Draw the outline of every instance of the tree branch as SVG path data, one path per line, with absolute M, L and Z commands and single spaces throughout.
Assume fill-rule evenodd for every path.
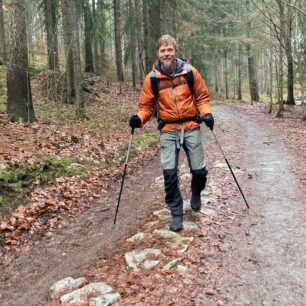
M 292 4 L 282 0 L 280 1 L 282 2 L 288 6 L 289 6 L 297 10 L 306 16 L 306 12 L 301 9 L 298 7 Z

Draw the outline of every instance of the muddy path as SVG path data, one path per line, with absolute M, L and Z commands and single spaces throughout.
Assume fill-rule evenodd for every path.
M 127 174 L 116 224 L 113 224 L 115 209 L 117 205 L 119 188 L 121 180 L 109 190 L 108 194 L 87 211 L 72 222 L 64 225 L 50 237 L 37 241 L 37 245 L 24 252 L 9 264 L 0 265 L 0 295 L 1 305 L 43 305 L 49 288 L 56 281 L 71 275 L 79 275 L 87 265 L 95 261 L 98 257 L 110 253 L 112 249 L 120 249 L 120 241 L 127 239 L 139 224 L 143 223 L 147 216 L 154 208 L 154 204 L 162 201 L 159 197 L 162 193 L 154 184 L 155 175 L 161 176 L 158 157 L 143 166 L 145 170 L 139 175 L 136 171 L 131 176 L 128 170 Z M 144 197 L 140 190 L 146 190 L 146 197 Z
M 237 176 L 251 207 L 250 212 L 245 210 L 243 201 L 230 177 L 229 171 L 225 175 L 228 180 L 219 180 L 220 187 L 215 196 L 221 202 L 213 207 L 219 215 L 231 213 L 231 224 L 223 227 L 225 237 L 223 243 L 226 251 L 219 252 L 210 257 L 204 253 L 208 248 L 207 243 L 203 248 L 203 258 L 198 265 L 206 263 L 207 281 L 217 280 L 220 285 L 217 291 L 223 302 L 217 305 L 304 305 L 306 298 L 306 267 L 305 192 L 296 174 L 301 162 L 294 153 L 285 146 L 284 137 L 280 131 L 266 123 L 264 118 L 254 118 L 237 108 L 215 105 L 214 110 L 217 122 L 215 132 Z M 155 181 L 162 174 L 157 157 L 144 165 L 139 173 L 131 173 L 127 176 L 119 216 L 116 227 L 112 226 L 119 186 L 113 186 L 108 195 L 73 222 L 65 225 L 49 238 L 44 238 L 34 247 L 23 253 L 11 262 L 0 266 L 0 295 L 1 305 L 44 305 L 48 290 L 53 283 L 67 276 L 79 276 L 100 257 L 109 254 L 114 250 L 124 253 L 124 240 L 151 218 L 149 213 L 163 206 L 163 187 Z M 210 132 L 203 127 L 208 168 L 217 160 L 223 160 L 219 151 Z M 204 299 L 200 295 L 190 303 L 175 302 L 174 305 L 216 305 L 210 294 Z M 206 235 L 215 235 L 209 222 L 205 229 Z M 230 188 L 223 182 L 230 182 L 231 191 L 227 196 L 222 188 Z M 184 197 L 188 196 L 187 183 L 183 191 Z M 209 270 L 218 262 L 218 268 Z M 215 170 L 209 172 L 212 179 Z
M 249 180 L 247 194 L 251 208 L 249 217 L 241 220 L 242 225 L 232 232 L 230 243 L 232 248 L 224 262 L 225 270 L 224 281 L 227 288 L 226 300 L 228 305 L 304 305 L 306 301 L 306 246 L 305 211 L 306 205 L 305 190 L 301 190 L 301 185 L 294 173 L 300 167 L 299 162 L 285 147 L 281 130 L 271 129 L 261 121 L 254 121 L 242 114 L 237 115 L 235 110 L 219 108 L 218 120 L 228 138 L 222 138 L 225 145 L 231 146 L 230 142 L 234 134 L 240 131 L 242 136 L 238 139 L 234 136 L 236 156 L 241 156 L 241 166 L 247 170 L 253 179 Z

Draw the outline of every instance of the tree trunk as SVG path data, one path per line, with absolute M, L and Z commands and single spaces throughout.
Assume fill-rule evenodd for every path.
M 9 10 L 8 11 L 8 56 L 7 79 L 7 111 L 8 117 L 11 122 L 30 123 L 36 121 L 32 100 L 30 80 L 28 70 L 28 52 L 27 41 L 25 1 L 23 0 L 7 0 Z
M 143 49 L 142 42 L 143 34 L 142 36 L 141 17 L 141 10 L 139 0 L 134 0 L 135 9 L 136 17 L 136 36 L 137 42 L 138 60 L 139 80 L 139 84 L 142 85 L 143 81 L 144 68 L 143 61 Z
M 248 62 L 248 69 L 249 81 L 250 95 L 251 101 L 259 101 L 258 86 L 256 76 L 255 65 L 255 61 L 252 54 L 251 48 L 251 44 L 247 42 L 246 46 Z M 247 24 L 247 37 L 250 38 L 251 28 L 251 22 L 250 20 Z M 250 2 L 251 1 L 247 0 L 246 3 L 247 8 L 250 9 Z
M 3 2 L 4 1 L 0 0 L 0 65 L 2 65 L 6 64 L 7 59 L 6 58 L 6 42 L 4 26 L 4 21 L 3 6 Z
M 282 117 L 283 116 L 282 112 L 284 111 L 283 90 L 283 80 L 284 76 L 283 67 L 283 53 L 284 33 L 285 29 L 284 28 L 283 29 L 285 20 L 284 17 L 284 8 L 283 3 L 281 0 L 277 0 L 278 8 L 279 6 L 280 16 L 279 14 L 281 29 L 281 33 L 279 43 L 279 98 L 278 100 L 279 104 L 279 108 L 277 116 Z
M 149 3 L 149 39 L 150 37 L 149 44 L 149 48 L 150 68 L 151 70 L 155 57 L 156 59 L 156 44 L 158 40 L 161 36 L 161 21 L 160 4 L 160 0 L 150 0 Z
M 74 0 L 72 0 L 71 5 L 71 10 L 72 12 L 71 17 L 73 21 L 72 23 L 73 25 L 73 45 L 72 43 L 73 51 L 73 56 L 74 78 L 74 84 L 76 95 L 76 102 L 77 106 L 76 111 L 76 117 L 80 119 L 84 119 L 87 118 L 85 111 L 85 107 L 81 82 L 81 70 L 80 47 L 80 40 L 79 35 L 78 18 L 77 11 Z
M 132 83 L 134 88 L 136 88 L 136 55 L 135 57 L 136 51 L 136 40 L 135 21 L 135 9 L 134 9 L 132 0 L 129 0 L 129 10 L 131 23 L 130 26 L 130 33 L 131 39 L 130 43 L 131 51 L 132 71 Z
M 269 113 L 272 113 L 273 105 L 273 52 L 272 47 L 270 44 L 269 57 L 269 90 L 270 104 Z
M 89 5 L 89 0 L 85 0 L 83 3 L 84 17 L 84 23 L 85 49 L 85 72 L 92 73 L 94 73 L 94 69 L 93 56 L 92 47 L 93 29 L 92 18 Z
M 45 26 L 47 37 L 47 42 L 48 64 L 48 68 L 53 70 L 58 69 L 59 69 L 58 52 L 57 28 L 57 24 L 56 11 L 57 1 L 55 0 L 44 0 L 43 2 L 44 6 Z
M 99 54 L 99 63 L 98 68 L 99 66 L 99 72 L 102 73 L 105 69 L 106 64 L 105 47 L 105 38 L 102 36 L 99 40 L 99 46 L 98 44 Z M 103 34 L 105 35 L 105 10 L 104 1 L 102 0 L 98 0 L 97 3 L 97 9 L 100 26 L 99 31 Z
M 279 50 L 280 54 L 279 67 L 279 99 L 278 97 L 279 108 L 277 116 L 280 117 L 284 116 L 282 114 L 282 113 L 284 110 L 283 90 L 283 80 L 284 76 L 283 67 L 283 49 L 281 44 L 280 43 Z
M 74 84 L 74 78 L 73 55 L 73 50 L 72 46 L 73 40 L 73 26 L 71 16 L 70 0 L 61 0 L 62 19 L 63 25 L 64 42 L 65 52 L 66 65 L 67 85 L 67 95 L 66 102 L 73 104 L 75 101 L 76 96 L 76 92 Z
M 214 90 L 217 95 L 219 92 L 219 88 L 218 71 L 218 55 L 216 51 L 214 51 L 214 57 L 215 61 L 214 68 Z
M 293 57 L 292 50 L 291 41 L 289 38 L 287 42 L 286 40 L 286 46 L 287 66 L 287 74 L 288 72 L 287 81 L 287 99 L 286 103 L 288 104 L 295 105 L 294 94 L 294 78 L 293 61 Z
M 241 101 L 242 101 L 242 87 L 241 70 L 241 57 L 242 47 L 240 43 L 239 42 L 238 51 L 238 80 L 237 97 L 238 95 L 237 99 Z
M 143 19 L 144 39 L 144 43 L 145 63 L 145 73 L 148 73 L 152 68 L 152 61 L 150 57 L 150 33 L 149 28 L 150 30 L 149 23 L 149 10 L 148 3 L 149 2 L 145 1 L 143 3 Z
M 124 80 L 123 70 L 122 59 L 121 35 L 121 30 L 120 11 L 120 0 L 113 0 L 114 12 L 114 23 L 115 41 L 116 57 L 116 61 L 117 77 L 119 81 L 123 82 Z
M 68 101 L 76 102 L 77 106 L 76 113 L 77 118 L 85 118 L 85 111 L 84 102 L 82 97 L 81 84 L 81 77 L 80 54 L 79 36 L 78 27 L 78 17 L 76 9 L 74 0 L 61 0 L 62 8 L 64 39 L 65 44 L 66 60 L 66 69 L 68 85 Z
M 101 71 L 100 70 L 100 66 L 99 55 L 97 37 L 97 26 L 98 22 L 96 12 L 96 5 L 95 0 L 92 0 L 92 21 L 93 25 L 92 32 L 93 30 L 92 36 L 92 40 L 94 52 L 93 54 L 94 62 L 94 68 L 95 72 Z
M 225 98 L 228 99 L 229 99 L 228 88 L 228 65 L 227 61 L 228 63 L 227 55 L 227 51 L 225 48 L 224 53 L 224 75 L 225 91 Z

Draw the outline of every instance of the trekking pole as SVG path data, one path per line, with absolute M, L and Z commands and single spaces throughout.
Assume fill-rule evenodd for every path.
M 113 223 L 115 226 L 118 211 L 120 203 L 122 191 L 123 189 L 124 181 L 126 173 L 128 161 L 131 145 L 134 132 L 134 130 L 132 127 L 131 135 L 129 141 L 128 149 L 124 166 L 123 176 L 122 178 L 120 191 L 119 195 L 118 202 L 116 209 L 115 217 L 114 219 L 114 223 Z
M 215 134 L 212 129 L 211 131 L 218 146 L 226 162 L 235 181 L 242 196 L 248 209 L 249 209 L 249 206 L 247 201 L 237 180 L 227 159 L 217 139 Z

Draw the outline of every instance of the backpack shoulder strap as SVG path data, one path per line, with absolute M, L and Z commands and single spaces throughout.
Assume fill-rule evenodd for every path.
M 156 77 L 156 74 L 153 70 L 152 72 L 151 70 L 150 75 L 151 86 L 155 96 L 156 101 L 157 100 L 159 95 L 159 83 Z
M 194 95 L 193 84 L 194 86 L 194 79 L 191 65 L 189 64 L 187 64 L 186 67 L 187 68 L 186 79 L 189 89 L 192 95 Z
M 152 72 L 151 70 L 150 75 L 151 86 L 154 93 L 155 99 L 155 103 L 154 110 L 152 116 L 153 118 L 154 116 L 157 120 L 158 122 L 159 118 L 159 107 L 158 103 L 159 91 L 159 81 L 156 77 L 156 74 L 153 70 Z

